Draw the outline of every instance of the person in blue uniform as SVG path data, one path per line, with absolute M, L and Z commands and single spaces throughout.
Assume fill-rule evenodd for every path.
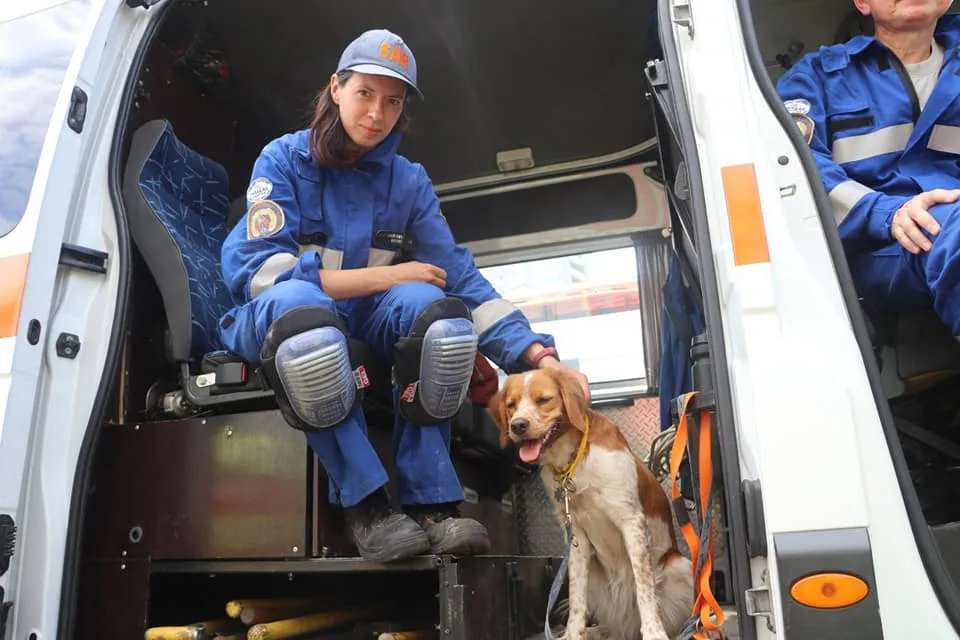
M 251 362 L 262 362 L 286 421 L 303 431 L 330 478 L 330 501 L 345 508 L 347 533 L 363 557 L 387 562 L 423 553 L 466 554 L 486 551 L 489 535 L 480 523 L 460 516 L 456 507 L 465 497 L 449 455 L 451 420 L 465 397 L 478 350 L 509 373 L 550 366 L 566 370 L 589 392 L 585 376 L 560 364 L 552 336 L 535 333 L 522 313 L 499 295 L 477 269 L 470 251 L 455 243 L 425 169 L 397 154 L 406 119 L 405 105 L 411 93 L 423 98 L 417 85 L 417 63 L 407 44 L 397 35 L 381 29 L 364 32 L 344 50 L 335 73 L 318 97 L 311 127 L 268 142 L 256 160 L 246 195 L 248 209 L 222 246 L 222 272 L 236 305 L 220 322 L 224 346 Z M 389 477 L 369 441 L 358 397 L 367 383 L 363 366 L 354 359 L 347 336 L 368 344 L 377 357 L 391 364 L 397 420 L 394 435 L 398 496 L 403 511 L 394 511 L 385 487 Z
M 858 11 L 874 19 L 875 36 L 861 35 L 805 56 L 779 79 L 777 91 L 809 144 L 829 196 L 856 287 L 868 307 L 883 311 L 933 308 L 955 336 L 960 336 L 960 179 L 960 16 L 946 13 L 951 0 L 854 0 Z

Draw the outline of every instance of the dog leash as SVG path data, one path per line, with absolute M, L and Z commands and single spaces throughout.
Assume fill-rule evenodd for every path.
M 558 486 L 554 496 L 558 503 L 563 504 L 563 523 L 565 535 L 565 549 L 561 564 L 550 589 L 544 624 L 544 635 L 547 640 L 556 640 L 550 628 L 550 615 L 553 610 L 567 574 L 572 548 L 578 545 L 572 526 L 572 517 L 569 505 L 569 497 L 576 489 L 573 478 L 576 469 L 584 457 L 587 449 L 589 429 L 590 429 L 589 414 L 584 417 L 584 431 L 577 449 L 566 469 L 562 470 L 551 464 L 551 468 L 558 482 Z

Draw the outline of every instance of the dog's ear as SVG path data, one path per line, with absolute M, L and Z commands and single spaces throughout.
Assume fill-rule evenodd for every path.
M 491 418 L 497 426 L 499 433 L 499 445 L 501 449 L 505 448 L 508 443 L 508 439 L 507 435 L 508 431 L 508 419 L 504 395 L 506 384 L 504 388 L 497 391 L 491 399 L 487 406 L 487 411 Z
M 585 419 L 588 408 L 585 395 L 579 383 L 575 377 L 569 374 L 552 369 L 547 369 L 554 378 L 559 388 L 564 411 L 568 421 L 573 427 L 581 432 L 585 432 Z

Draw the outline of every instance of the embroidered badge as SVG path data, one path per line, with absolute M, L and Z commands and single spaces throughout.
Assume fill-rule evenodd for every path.
M 247 215 L 247 235 L 248 239 L 273 236 L 283 228 L 285 223 L 283 211 L 276 203 L 270 200 L 264 200 L 251 206 Z
M 814 122 L 807 114 L 793 114 L 793 118 L 808 145 L 811 143 L 814 131 Z
M 246 193 L 246 199 L 251 203 L 255 203 L 266 199 L 272 191 L 273 186 L 271 181 L 260 176 L 251 182 Z
M 784 104 L 787 111 L 792 114 L 805 115 L 809 113 L 811 105 L 808 100 L 800 98 L 796 99 L 787 100 Z

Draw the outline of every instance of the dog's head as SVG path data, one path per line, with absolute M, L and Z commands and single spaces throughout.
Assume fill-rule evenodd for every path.
M 524 462 L 531 463 L 538 461 L 554 442 L 570 428 L 583 432 L 587 403 L 582 388 L 572 376 L 549 369 L 539 369 L 508 376 L 502 388 L 490 401 L 488 410 L 500 432 L 500 446 L 504 447 L 511 441 L 519 446 L 519 456 Z

